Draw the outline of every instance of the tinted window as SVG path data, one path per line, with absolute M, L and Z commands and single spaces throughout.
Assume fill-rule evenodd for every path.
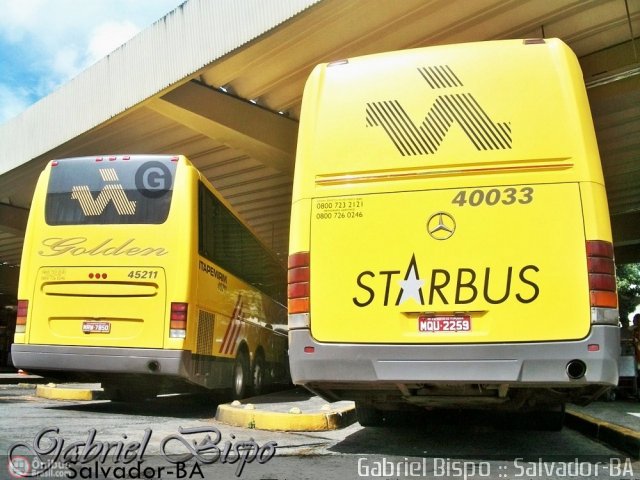
M 285 299 L 286 275 L 284 268 L 277 260 L 253 235 L 204 185 L 200 184 L 199 193 L 199 251 L 202 256 L 259 289 L 283 304 Z
M 171 201 L 176 165 L 169 157 L 136 157 L 125 161 L 121 157 L 115 161 L 105 160 L 98 162 L 93 158 L 59 160 L 52 165 L 46 200 L 45 213 L 46 222 L 50 225 L 121 224 L 161 224 L 167 219 Z

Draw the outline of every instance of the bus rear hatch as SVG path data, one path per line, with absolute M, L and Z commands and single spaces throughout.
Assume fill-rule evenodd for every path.
M 584 338 L 590 330 L 590 303 L 586 248 L 579 183 L 557 183 L 553 184 L 508 185 L 408 191 L 319 198 L 312 200 L 311 240 L 310 315 L 313 338 L 325 342 L 416 344 L 476 343 L 571 340 Z
M 31 344 L 156 348 L 163 348 L 166 317 L 165 310 L 165 273 L 162 268 L 146 267 L 56 267 L 40 267 L 33 297 L 31 319 L 28 325 Z

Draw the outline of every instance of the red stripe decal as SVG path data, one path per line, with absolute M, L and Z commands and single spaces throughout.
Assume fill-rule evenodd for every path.
M 242 301 L 241 296 L 239 296 L 231 318 L 223 339 L 220 351 L 220 353 L 228 354 L 230 347 L 234 345 L 231 340 L 233 337 L 238 325 L 239 321 L 241 317 Z

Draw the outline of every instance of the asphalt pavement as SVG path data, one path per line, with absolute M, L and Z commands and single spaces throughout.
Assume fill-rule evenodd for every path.
M 328 403 L 301 388 L 294 388 L 285 391 L 271 393 L 235 402 L 219 405 L 216 417 L 217 421 L 237 426 L 268 430 L 293 431 L 317 431 L 339 429 L 356 422 L 354 402 L 342 402 Z M 597 401 L 583 407 L 568 405 L 565 425 L 634 457 L 640 459 L 640 402 L 637 398 L 628 396 L 611 401 Z M 11 372 L 1 372 L 0 377 L 0 384 L 37 384 L 36 394 L 45 398 L 63 400 L 96 400 L 105 398 L 99 384 L 53 384 L 48 379 L 23 373 Z

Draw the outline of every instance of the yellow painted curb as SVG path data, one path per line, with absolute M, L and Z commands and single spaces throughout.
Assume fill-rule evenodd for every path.
M 288 413 L 254 410 L 246 405 L 234 406 L 230 404 L 224 404 L 217 407 L 216 420 L 230 425 L 254 429 L 273 431 L 320 431 L 333 430 L 345 427 L 356 421 L 355 408 L 351 407 L 335 409 L 326 412 L 308 413 Z
M 88 401 L 97 399 L 97 393 L 102 393 L 93 390 L 77 388 L 65 388 L 47 385 L 38 385 L 36 389 L 36 396 L 49 399 L 58 400 L 71 400 Z
M 590 415 L 575 411 L 571 409 L 567 409 L 567 415 L 565 419 L 565 424 L 569 427 L 580 432 L 585 435 L 590 437 L 631 455 L 635 458 L 640 458 L 640 433 L 626 427 L 593 417 Z
M 582 420 L 590 423 L 600 428 L 606 428 L 610 430 L 614 431 L 622 435 L 624 435 L 640 440 L 640 432 L 637 432 L 629 428 L 609 422 L 604 420 L 598 419 L 587 414 L 568 409 L 567 408 L 568 413 Z

